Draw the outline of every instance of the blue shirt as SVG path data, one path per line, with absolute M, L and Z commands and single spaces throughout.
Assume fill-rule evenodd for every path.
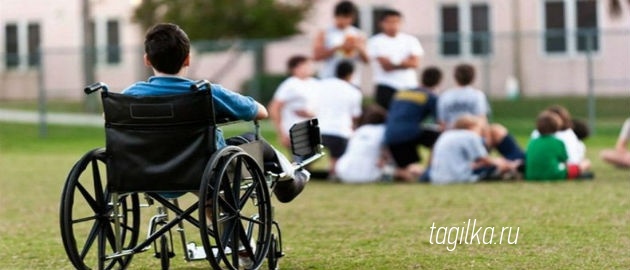
M 258 106 L 256 102 L 253 98 L 241 95 L 224 88 L 220 85 L 215 84 L 211 84 L 212 95 L 215 113 L 216 118 L 228 118 L 248 121 L 254 119 L 258 112 Z M 154 96 L 167 95 L 183 94 L 191 92 L 190 86 L 195 82 L 187 78 L 175 76 L 151 76 L 147 82 L 137 82 L 122 91 L 123 94 L 137 96 Z M 219 149 L 226 146 L 221 130 L 217 128 L 216 140 L 218 150 Z
M 427 117 L 432 116 L 435 120 L 437 101 L 437 96 L 425 89 L 420 87 L 420 89 L 405 91 L 399 91 L 393 99 L 387 116 L 385 136 L 385 144 L 397 144 L 411 141 L 420 136 L 422 131 L 421 124 Z

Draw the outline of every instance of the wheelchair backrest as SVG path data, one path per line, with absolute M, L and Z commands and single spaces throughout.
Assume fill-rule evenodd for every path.
M 216 149 L 215 138 L 216 125 L 210 89 L 178 95 L 160 96 L 133 96 L 103 91 L 101 95 L 105 117 L 108 188 L 112 191 L 118 192 L 145 191 L 189 191 L 198 190 L 205 166 Z

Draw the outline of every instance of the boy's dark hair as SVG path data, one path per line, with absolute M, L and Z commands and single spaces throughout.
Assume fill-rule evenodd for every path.
M 294 55 L 296 56 L 292 56 L 287 62 L 287 66 L 288 72 L 290 74 L 292 74 L 294 69 L 303 63 L 307 62 L 309 58 L 303 55 Z
M 429 88 L 431 88 L 439 84 L 442 79 L 442 73 L 440 69 L 434 66 L 432 66 L 425 68 L 424 71 L 423 70 L 421 80 L 423 86 Z
M 381 15 L 379 19 L 379 22 L 381 22 L 388 18 L 388 17 L 393 16 L 398 17 L 402 17 L 402 15 L 399 11 L 392 9 L 387 9 L 383 11 L 382 11 Z
M 562 121 L 558 115 L 547 110 L 540 113 L 537 118 L 536 125 L 537 129 L 541 135 L 547 135 L 552 134 L 560 130 L 561 123 Z
M 339 16 L 344 17 L 356 17 L 357 13 L 358 13 L 356 5 L 353 2 L 349 1 L 339 1 L 341 2 L 337 3 L 334 9 L 334 15 L 335 17 Z
M 168 74 L 175 74 L 179 72 L 185 60 L 188 56 L 190 51 L 190 42 L 186 33 L 177 25 L 169 23 L 161 23 L 154 26 L 146 33 L 144 45 L 148 60 L 149 60 L 153 68 L 160 72 Z
M 457 83 L 461 86 L 467 85 L 471 84 L 475 77 L 475 70 L 473 66 L 469 64 L 461 64 L 457 66 L 456 65 L 454 73 L 454 77 Z
M 376 104 L 371 104 L 363 107 L 363 112 L 359 120 L 358 126 L 361 126 L 369 124 L 380 124 L 385 123 L 387 115 L 387 111 L 382 107 Z
M 571 119 L 571 115 L 568 110 L 564 107 L 560 105 L 553 105 L 547 108 L 547 110 L 558 115 L 561 119 L 561 123 L 560 130 L 564 130 L 572 128 L 573 123 Z
M 578 119 L 572 119 L 572 127 L 573 131 L 576 135 L 579 140 L 583 140 L 589 137 L 590 135 L 590 129 L 586 122 L 582 120 Z
M 342 61 L 337 65 L 335 73 L 336 77 L 340 79 L 344 79 L 346 78 L 354 72 L 354 65 L 352 62 L 346 61 Z

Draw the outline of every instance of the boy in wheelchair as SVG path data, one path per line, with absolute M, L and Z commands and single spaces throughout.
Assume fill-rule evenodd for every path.
M 144 43 L 145 47 L 144 64 L 153 69 L 154 75 L 145 82 L 138 82 L 123 90 L 122 94 L 137 96 L 152 96 L 182 94 L 190 92 L 190 88 L 195 82 L 185 77 L 190 63 L 190 42 L 185 32 L 175 24 L 163 23 L 154 26 L 147 32 Z M 263 146 L 262 157 L 265 164 L 265 171 L 284 176 L 277 184 L 274 193 L 280 202 L 290 202 L 302 191 L 309 178 L 308 172 L 294 169 L 284 156 L 265 141 L 261 140 Z M 265 107 L 250 97 L 241 95 L 212 83 L 211 88 L 214 107 L 217 119 L 242 120 L 248 121 L 268 118 L 268 113 Z M 238 145 L 250 142 L 255 139 L 253 134 L 246 134 L 225 140 L 222 135 L 221 131 L 217 128 L 216 141 L 217 150 L 229 145 Z M 164 194 L 168 197 L 176 196 L 179 194 Z

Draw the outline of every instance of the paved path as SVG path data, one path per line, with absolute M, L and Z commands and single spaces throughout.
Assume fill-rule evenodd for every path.
M 102 127 L 104 124 L 104 120 L 102 116 L 93 114 L 63 113 L 46 113 L 46 122 L 49 124 L 72 125 L 83 126 L 98 126 Z M 0 122 L 32 123 L 39 123 L 39 114 L 35 111 L 4 109 L 0 109 Z

